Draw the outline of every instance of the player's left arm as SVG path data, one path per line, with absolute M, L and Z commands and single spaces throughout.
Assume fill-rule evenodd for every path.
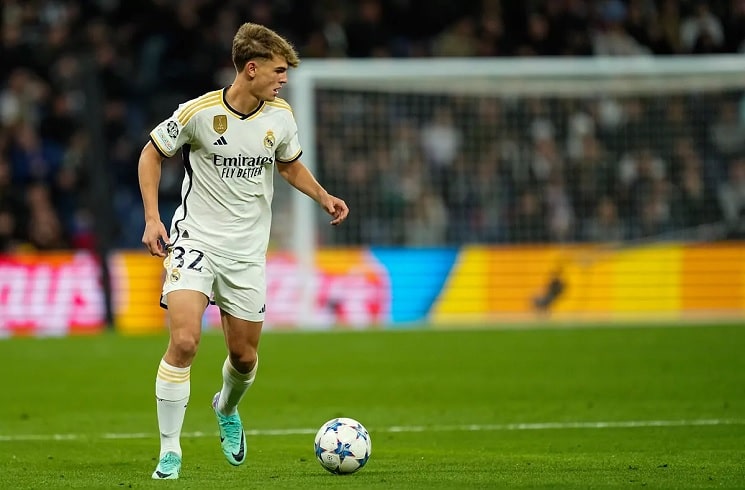
M 344 221 L 347 217 L 349 212 L 348 208 L 345 202 L 341 199 L 328 193 L 301 161 L 295 160 L 294 162 L 286 163 L 278 162 L 278 172 L 288 183 L 314 200 L 333 218 L 330 224 L 337 225 Z

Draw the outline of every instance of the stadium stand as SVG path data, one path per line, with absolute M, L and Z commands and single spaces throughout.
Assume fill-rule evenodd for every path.
M 228 82 L 234 68 L 226 65 L 234 30 L 244 20 L 267 24 L 292 40 L 304 58 L 370 57 L 661 56 L 745 52 L 745 0 L 678 1 L 674 0 L 451 1 L 441 0 L 276 1 L 138 0 L 6 0 L 2 5 L 2 75 L 0 79 L 0 250 L 92 248 L 96 242 L 93 224 L 97 204 L 88 190 L 99 183 L 90 165 L 103 164 L 112 183 L 116 227 L 113 245 L 121 248 L 138 247 L 143 226 L 136 172 L 137 156 L 151 126 L 179 102 Z M 420 120 L 379 121 L 393 137 L 377 141 L 377 148 L 341 145 L 332 139 L 320 140 L 321 174 L 341 176 L 328 189 L 346 198 L 361 218 L 333 239 L 343 244 L 424 245 L 518 242 L 557 242 L 610 239 L 635 239 L 721 220 L 738 220 L 745 211 L 745 100 L 740 92 L 696 98 L 637 98 L 589 111 L 548 98 L 507 108 L 494 101 L 468 108 L 448 100 L 450 109 L 421 115 Z M 103 153 L 96 163 L 82 157 L 91 140 L 81 86 L 86 74 L 82 60 L 93 58 L 103 92 Z M 182 166 L 177 158 L 164 163 L 161 195 L 164 217 L 178 204 Z M 517 148 L 486 159 L 482 119 L 508 118 L 500 123 L 505 146 Z M 388 158 L 369 158 L 384 149 L 390 158 L 408 160 L 397 187 L 373 178 Z M 665 138 L 650 138 L 649 128 L 666 125 Z M 456 152 L 453 146 L 464 140 L 470 143 Z M 477 117 L 464 124 L 465 114 Z M 334 120 L 321 120 L 332 129 Z

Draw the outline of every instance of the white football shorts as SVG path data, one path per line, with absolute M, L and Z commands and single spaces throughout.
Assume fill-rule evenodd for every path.
M 201 250 L 199 245 L 182 239 L 178 241 L 178 245 L 171 248 L 164 261 L 165 274 L 160 305 L 167 309 L 167 296 L 169 292 L 180 290 L 192 290 L 201 292 L 223 311 L 237 318 L 250 321 L 263 322 L 265 317 L 266 285 L 264 262 L 243 262 L 229 259 Z

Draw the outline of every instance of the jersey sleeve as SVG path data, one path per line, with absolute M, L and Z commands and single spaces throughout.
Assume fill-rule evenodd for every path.
M 189 142 L 190 138 L 190 125 L 194 118 L 190 118 L 183 126 L 181 121 L 183 120 L 180 116 L 181 107 L 178 108 L 170 118 L 163 121 L 159 124 L 151 131 L 149 136 L 155 147 L 161 155 L 167 158 L 172 156 L 185 144 Z
M 294 117 L 290 114 L 286 124 L 287 136 L 278 144 L 275 155 L 276 155 L 276 160 L 280 163 L 291 163 L 297 160 L 302 155 L 302 149 L 300 145 L 298 134 L 298 129 Z

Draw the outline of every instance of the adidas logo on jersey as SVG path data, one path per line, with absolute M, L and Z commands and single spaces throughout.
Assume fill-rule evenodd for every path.
M 264 304 L 260 310 L 259 313 L 262 314 L 260 313 L 265 313 L 266 311 L 266 305 Z
M 213 143 L 213 145 L 219 145 L 217 146 L 223 145 L 227 145 L 227 142 L 224 136 L 221 136 L 220 138 Z

